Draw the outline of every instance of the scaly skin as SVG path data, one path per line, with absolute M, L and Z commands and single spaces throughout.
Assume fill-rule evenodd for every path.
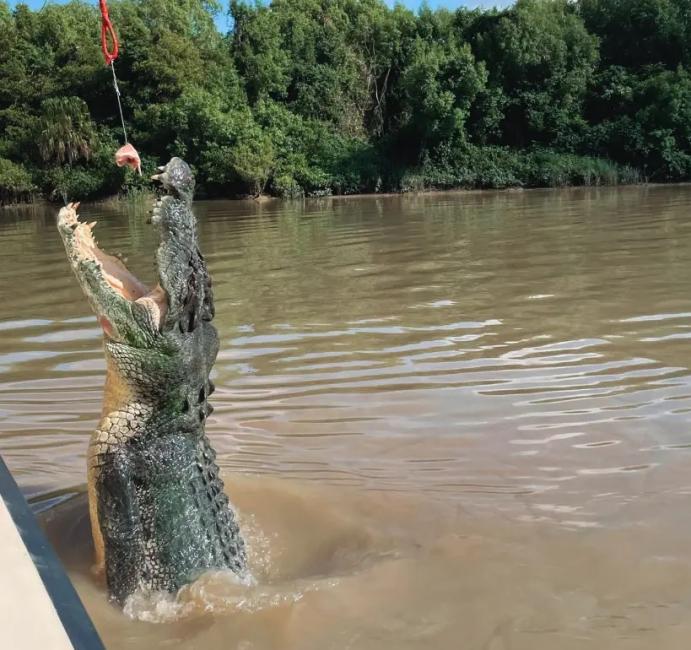
M 92 238 L 91 226 L 78 222 L 76 203 L 61 209 L 57 223 L 72 267 L 104 331 L 107 372 L 101 421 L 88 446 L 88 493 L 97 565 L 104 568 L 110 595 L 121 604 L 137 589 L 174 592 L 209 569 L 228 568 L 243 578 L 247 575 L 245 547 L 215 462 L 215 454 L 204 431 L 204 421 L 212 409 L 206 400 L 215 388 L 208 377 L 218 351 L 218 335 L 211 322 L 214 315 L 211 281 L 197 243 L 196 221 L 191 208 L 194 180 L 185 162 L 174 157 L 158 177 L 167 193 L 155 206 L 152 220 L 161 230 L 161 243 L 157 252 L 160 284 L 150 292 L 116 259 L 99 250 Z

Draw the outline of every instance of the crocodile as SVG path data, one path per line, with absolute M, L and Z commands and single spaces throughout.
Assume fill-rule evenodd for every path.
M 192 209 L 195 179 L 187 163 L 175 157 L 153 177 L 163 190 L 153 209 L 151 221 L 161 232 L 157 251 L 158 283 L 152 290 L 134 276 L 120 259 L 101 250 L 93 236 L 94 225 L 80 221 L 77 202 L 60 209 L 57 222 L 70 265 L 103 330 L 106 374 L 101 420 L 89 443 L 87 458 L 88 500 L 97 571 L 104 572 L 110 598 L 122 605 L 136 591 L 160 591 L 174 593 L 209 569 L 229 569 L 241 579 L 249 579 L 244 542 L 215 460 L 215 453 L 205 433 L 205 420 L 213 409 L 207 400 L 215 389 L 209 375 L 220 345 L 213 322 L 214 312 L 212 282 L 198 244 L 196 222 Z

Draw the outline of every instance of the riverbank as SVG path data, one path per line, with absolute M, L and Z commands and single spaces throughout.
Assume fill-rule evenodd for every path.
M 229 181 L 223 184 L 217 183 L 205 170 L 193 165 L 197 179 L 197 197 L 204 199 L 225 199 L 270 197 L 284 199 L 319 198 L 330 196 L 419 193 L 427 191 L 516 189 L 583 186 L 606 186 L 636 184 L 648 178 L 638 170 L 606 159 L 544 150 L 517 150 L 489 146 L 483 147 L 467 146 L 443 163 L 429 160 L 415 167 L 397 166 L 385 157 L 378 155 L 364 162 L 358 159 L 340 160 L 318 170 L 310 167 L 283 169 L 268 172 L 266 178 L 249 194 L 244 185 Z M 114 196 L 137 196 L 151 192 L 150 179 L 160 161 L 147 159 L 142 176 L 115 166 L 111 158 L 102 156 L 93 166 L 67 165 L 50 169 L 30 168 L 6 161 L 0 167 L 0 204 L 29 202 L 36 197 L 63 203 L 72 200 L 100 200 Z
M 244 196 L 201 198 L 194 202 L 204 201 L 206 203 L 240 203 L 244 202 L 255 205 L 300 202 L 321 202 L 325 201 L 344 202 L 377 199 L 385 199 L 441 196 L 445 195 L 452 196 L 464 195 L 469 196 L 505 194 L 506 195 L 552 191 L 582 190 L 600 188 L 604 189 L 621 188 L 664 188 L 683 187 L 691 185 L 691 181 L 664 183 L 642 182 L 613 185 L 567 185 L 556 187 L 516 187 L 480 189 L 453 188 L 449 189 L 427 189 L 416 191 L 396 192 L 362 193 L 316 196 L 304 196 L 300 198 L 285 198 L 263 194 L 257 197 Z M 120 205 L 124 203 L 136 204 L 153 202 L 156 198 L 154 191 L 133 196 L 120 194 L 85 202 L 94 205 Z M 57 209 L 63 204 L 38 196 L 31 200 L 0 205 L 0 211 L 34 207 L 53 206 Z
M 550 183 L 524 182 L 504 175 L 505 183 L 493 182 L 483 184 L 453 183 L 457 178 L 451 170 L 432 174 L 430 170 L 411 172 L 403 176 L 398 188 L 384 191 L 355 191 L 347 193 L 338 193 L 325 190 L 317 192 L 297 192 L 278 194 L 263 193 L 256 196 L 232 194 L 225 195 L 215 192 L 210 195 L 202 188 L 198 195 L 198 200 L 242 201 L 247 200 L 261 203 L 279 200 L 340 199 L 434 194 L 442 192 L 459 193 L 473 193 L 491 191 L 501 191 L 512 192 L 541 189 L 558 189 L 580 187 L 604 187 L 638 185 L 652 185 L 638 172 L 630 168 L 623 168 L 605 160 L 573 157 L 577 160 L 590 162 L 592 167 L 583 167 L 577 172 L 575 167 L 562 164 L 541 170 L 542 179 L 549 179 Z M 63 193 L 59 201 L 54 192 L 47 194 L 39 192 L 30 193 L 13 202 L 0 202 L 0 209 L 35 203 L 52 203 L 59 205 L 69 200 L 89 200 L 95 203 L 148 200 L 156 195 L 148 186 L 148 174 L 142 179 L 136 179 L 136 184 L 125 191 L 104 196 L 80 196 L 76 187 L 73 194 Z M 536 173 L 531 180 L 536 181 L 538 177 Z M 667 183 L 654 183 L 654 185 L 667 185 Z

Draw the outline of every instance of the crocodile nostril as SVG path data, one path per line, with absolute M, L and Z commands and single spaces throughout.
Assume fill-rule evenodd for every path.
M 198 404 L 199 402 L 200 404 L 204 402 L 206 398 L 205 388 L 203 387 L 202 387 L 199 392 Z
M 186 399 L 185 399 L 182 406 L 182 411 L 183 413 L 187 413 L 189 411 L 190 405 L 188 400 Z

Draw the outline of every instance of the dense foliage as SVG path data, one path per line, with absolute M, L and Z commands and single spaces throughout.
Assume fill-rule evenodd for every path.
M 230 2 L 231 31 L 220 34 L 213 19 L 221 9 L 216 0 L 110 0 L 111 14 L 124 44 L 117 68 L 132 140 L 144 155 L 145 170 L 173 154 L 184 156 L 196 169 L 202 193 L 209 196 L 269 193 L 284 196 L 469 187 L 548 186 L 690 179 L 691 173 L 691 0 L 520 0 L 506 10 L 410 11 L 400 6 L 391 9 L 381 0 L 274 0 L 270 3 Z M 53 198 L 87 198 L 136 189 L 143 181 L 111 162 L 121 136 L 109 69 L 104 67 L 99 48 L 99 17 L 94 5 L 76 0 L 63 6 L 49 4 L 39 11 L 0 3 L 0 202 L 23 199 L 38 192 Z

